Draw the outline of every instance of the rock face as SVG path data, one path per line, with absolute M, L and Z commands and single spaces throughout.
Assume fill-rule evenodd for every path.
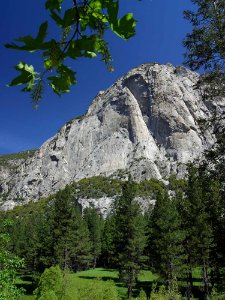
M 173 172 L 183 177 L 186 163 L 194 160 L 200 156 L 204 150 L 212 146 L 215 140 L 210 127 L 206 130 L 201 129 L 200 121 L 207 121 L 211 116 L 213 110 L 218 108 L 214 105 L 209 105 L 203 100 L 200 92 L 195 87 L 199 75 L 182 67 L 175 67 L 171 65 L 144 64 L 131 71 L 105 91 L 98 94 L 84 116 L 75 119 L 65 124 L 55 136 L 45 142 L 35 154 L 24 162 L 12 173 L 2 169 L 0 175 L 0 190 L 2 194 L 7 195 L 3 208 L 11 208 L 17 202 L 35 200 L 41 197 L 47 196 L 68 184 L 83 178 L 99 175 L 107 176 L 125 171 L 129 171 L 137 181 L 153 177 L 159 179 L 164 179 Z

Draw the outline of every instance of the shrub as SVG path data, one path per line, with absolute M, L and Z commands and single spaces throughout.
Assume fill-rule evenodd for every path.
M 63 291 L 63 273 L 59 267 L 60 266 L 53 266 L 48 269 L 45 269 L 45 270 L 41 276 L 40 279 L 38 287 L 35 291 L 34 293 L 35 295 L 35 299 L 42 300 L 55 300 L 60 299 L 60 297 Z
M 150 296 L 150 300 L 172 300 L 170 299 L 177 300 L 181 300 L 182 298 L 182 297 L 177 288 L 173 286 L 173 288 L 169 287 L 167 289 L 164 285 L 160 286 L 158 290 L 157 289 L 156 285 L 153 285 L 152 291 Z
M 113 283 L 110 283 L 106 285 L 104 283 L 104 285 L 99 282 L 98 284 L 94 283 L 84 289 L 80 289 L 78 295 L 79 295 L 78 299 L 87 300 L 119 300 L 118 292 L 117 292 L 116 288 Z
M 147 298 L 146 294 L 142 288 L 139 295 L 136 299 L 137 300 L 147 300 Z

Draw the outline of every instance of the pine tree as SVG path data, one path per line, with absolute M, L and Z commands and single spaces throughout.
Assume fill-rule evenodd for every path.
M 86 221 L 89 231 L 90 238 L 91 244 L 91 252 L 93 259 L 92 267 L 95 268 L 97 263 L 97 261 L 101 253 L 101 246 L 102 230 L 102 226 L 103 224 L 101 216 L 98 214 L 95 208 L 89 207 L 91 208 L 86 208 L 84 211 L 84 220 Z
M 88 268 L 93 260 L 93 257 L 91 253 L 92 248 L 92 244 L 89 236 L 89 232 L 88 227 L 85 220 L 82 217 L 80 212 L 77 207 L 76 209 L 75 207 L 74 212 L 72 217 L 73 221 L 71 225 L 70 249 L 70 253 L 71 265 L 72 269 L 75 271 L 83 270 Z
M 24 257 L 27 270 L 42 272 L 53 265 L 58 264 L 64 269 L 82 270 L 88 268 L 92 260 L 91 249 L 91 244 L 89 236 L 89 231 L 86 222 L 82 217 L 80 208 L 73 198 L 73 192 L 70 187 L 66 187 L 66 189 L 58 192 L 55 196 L 48 200 L 48 204 L 42 208 L 28 213 L 23 213 L 16 218 L 12 233 L 12 240 L 9 247 L 19 256 Z
M 27 271 L 32 272 L 43 272 L 46 267 L 50 267 L 53 264 L 51 247 L 52 239 L 52 231 L 50 227 L 50 219 L 48 215 L 48 211 L 37 208 L 34 212 L 18 214 L 16 218 L 12 211 L 12 218 L 15 219 L 11 231 L 10 249 L 17 255 L 24 258 Z
M 187 49 L 186 58 L 186 63 L 191 69 L 196 70 L 202 68 L 204 68 L 206 72 L 201 78 L 200 84 L 203 84 L 206 94 L 212 96 L 225 94 L 225 87 L 224 83 L 225 75 L 225 27 L 224 22 L 225 0 L 191 0 L 196 6 L 196 11 L 185 11 L 184 14 L 186 18 L 190 21 L 193 27 L 192 32 L 185 37 L 184 45 Z
M 59 264 L 62 269 L 66 269 L 69 268 L 70 261 L 69 254 L 69 246 L 71 239 L 71 231 L 72 213 L 72 209 L 71 192 L 69 187 L 67 187 L 63 190 L 58 192 L 56 195 L 54 203 L 52 220 L 53 238 L 53 249 L 55 264 Z
M 211 225 L 214 241 L 212 249 L 210 253 L 211 269 L 211 274 L 212 278 L 211 282 L 214 287 L 217 291 L 221 292 L 225 292 L 225 283 L 224 285 L 225 275 L 223 269 L 225 266 L 225 257 L 224 253 L 225 243 L 225 199 L 223 196 L 223 181 L 216 176 L 211 174 L 206 170 L 204 170 L 203 173 L 201 171 L 202 180 L 208 184 L 203 186 L 203 193 L 206 203 L 207 210 L 209 217 L 209 221 Z
M 52 241 L 53 248 L 54 264 L 59 264 L 62 269 L 73 268 L 78 269 L 87 267 L 91 258 L 90 255 L 90 249 L 89 232 L 85 223 L 81 216 L 79 208 L 73 200 L 71 188 L 67 187 L 63 190 L 58 192 L 55 199 L 54 203 L 52 220 L 53 242 Z
M 178 212 L 176 205 L 176 201 L 174 199 L 170 199 L 166 191 L 157 194 L 156 202 L 149 225 L 150 229 L 149 246 L 148 245 L 151 263 L 155 271 L 158 272 L 168 285 L 172 286 L 174 281 L 176 281 L 178 277 L 181 277 L 185 270 L 185 257 L 183 245 L 185 234 L 181 227 L 181 219 Z
M 114 214 L 109 214 L 104 221 L 104 224 L 102 236 L 102 245 L 101 256 L 101 260 L 104 266 L 109 268 L 112 267 L 115 260 L 114 257 L 115 249 L 114 245 L 115 235 L 115 218 Z
M 134 200 L 135 194 L 135 184 L 130 180 L 124 183 L 122 189 L 122 195 L 116 200 L 115 205 L 115 227 L 116 231 L 115 242 L 115 249 L 117 257 L 117 262 L 119 270 L 119 277 L 121 281 L 125 283 L 128 289 L 128 298 L 130 299 L 132 296 L 132 290 L 135 285 L 138 275 L 140 271 L 143 260 L 143 253 L 146 243 L 146 227 L 145 220 L 141 212 L 140 205 Z
M 201 267 L 202 271 L 202 278 L 204 285 L 204 291 L 205 295 L 209 295 L 209 285 L 210 287 L 209 278 L 210 258 L 210 254 L 212 250 L 213 244 L 213 234 L 209 218 L 208 210 L 206 206 L 206 202 L 203 196 L 202 189 L 203 183 L 200 178 L 197 169 L 191 165 L 189 168 L 189 174 L 187 192 L 187 196 L 184 200 L 183 205 L 181 212 L 183 225 L 186 230 L 186 234 L 185 245 L 186 253 L 188 257 L 189 277 L 189 298 L 193 287 L 192 270 L 196 267 Z

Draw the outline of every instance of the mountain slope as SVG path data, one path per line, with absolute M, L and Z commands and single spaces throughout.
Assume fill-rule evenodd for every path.
M 2 208 L 13 207 L 16 202 L 25 202 L 49 195 L 68 184 L 83 178 L 99 175 L 108 176 L 114 174 L 119 174 L 121 170 L 130 172 L 137 181 L 153 177 L 159 179 L 166 178 L 171 172 L 183 177 L 186 163 L 200 157 L 204 150 L 210 148 L 215 141 L 211 126 L 206 131 L 201 128 L 201 120 L 209 120 L 213 112 L 217 107 L 204 101 L 200 92 L 195 88 L 199 75 L 182 67 L 175 67 L 171 65 L 162 65 L 156 64 L 144 64 L 132 70 L 105 91 L 98 94 L 93 101 L 86 114 L 65 124 L 55 136 L 45 142 L 35 154 L 23 162 L 12 172 L 2 166 L 0 170 L 0 191 L 6 201 Z

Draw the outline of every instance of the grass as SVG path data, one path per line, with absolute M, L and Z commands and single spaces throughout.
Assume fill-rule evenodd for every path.
M 75 273 L 69 273 L 67 276 L 67 284 L 70 290 L 71 294 L 75 293 L 77 288 L 82 289 L 86 289 L 90 286 L 94 284 L 95 286 L 99 286 L 100 289 L 102 285 L 107 285 L 113 282 L 117 288 L 118 292 L 122 299 L 126 299 L 127 289 L 119 282 L 118 277 L 118 271 L 111 269 L 95 268 L 97 269 L 92 269 Z M 135 289 L 133 294 L 137 296 L 141 287 L 145 289 L 150 289 L 151 283 L 159 278 L 150 271 L 142 271 L 139 277 L 136 291 Z M 32 282 L 27 281 L 19 279 L 18 282 L 18 286 L 23 286 L 31 293 Z M 31 294 L 21 296 L 20 300 L 34 300 L 34 296 Z
M 126 294 L 126 288 L 121 285 L 118 281 L 118 275 L 116 271 L 112 270 L 97 268 L 97 269 L 80 272 L 68 274 L 68 280 L 70 283 L 70 289 L 72 290 L 77 288 L 75 287 L 79 287 L 79 289 L 86 289 L 90 286 L 94 284 L 97 288 L 98 285 L 100 289 L 102 285 L 107 285 L 110 281 L 114 282 L 120 295 L 120 296 L 124 297 Z
M 113 269 L 95 268 L 97 269 L 92 269 L 75 273 L 68 273 L 67 275 L 66 284 L 71 294 L 75 294 L 77 289 L 81 289 L 85 290 L 94 285 L 97 289 L 101 289 L 112 283 L 115 285 L 118 292 L 122 300 L 127 299 L 127 289 L 124 285 L 120 283 L 118 277 L 118 272 Z M 142 271 L 139 277 L 136 285 L 136 289 L 134 289 L 134 299 L 138 296 L 140 289 L 143 288 L 148 296 L 150 295 L 151 287 L 152 283 L 160 278 L 155 274 L 150 271 Z M 19 300 L 34 300 L 34 296 L 32 294 L 33 288 L 32 283 L 27 276 L 18 280 L 17 282 L 19 286 L 23 287 L 27 290 L 27 294 L 22 296 Z M 194 286 L 198 287 L 202 285 L 202 282 L 200 282 L 201 270 L 197 267 L 193 272 L 194 282 Z
M 95 268 L 97 269 L 75 273 L 69 274 L 70 282 L 73 283 L 73 286 L 80 286 L 85 288 L 88 284 L 92 284 L 94 279 L 96 285 L 97 284 L 107 284 L 107 282 L 112 281 L 113 281 L 118 291 L 118 292 L 122 299 L 126 299 L 127 291 L 123 284 L 120 283 L 118 277 L 118 272 L 115 270 L 99 268 Z M 151 282 L 155 281 L 158 277 L 157 275 L 153 275 L 151 271 L 142 271 L 139 277 L 139 278 L 136 291 L 134 289 L 134 295 L 139 293 L 140 288 L 142 288 L 146 289 L 151 287 Z

